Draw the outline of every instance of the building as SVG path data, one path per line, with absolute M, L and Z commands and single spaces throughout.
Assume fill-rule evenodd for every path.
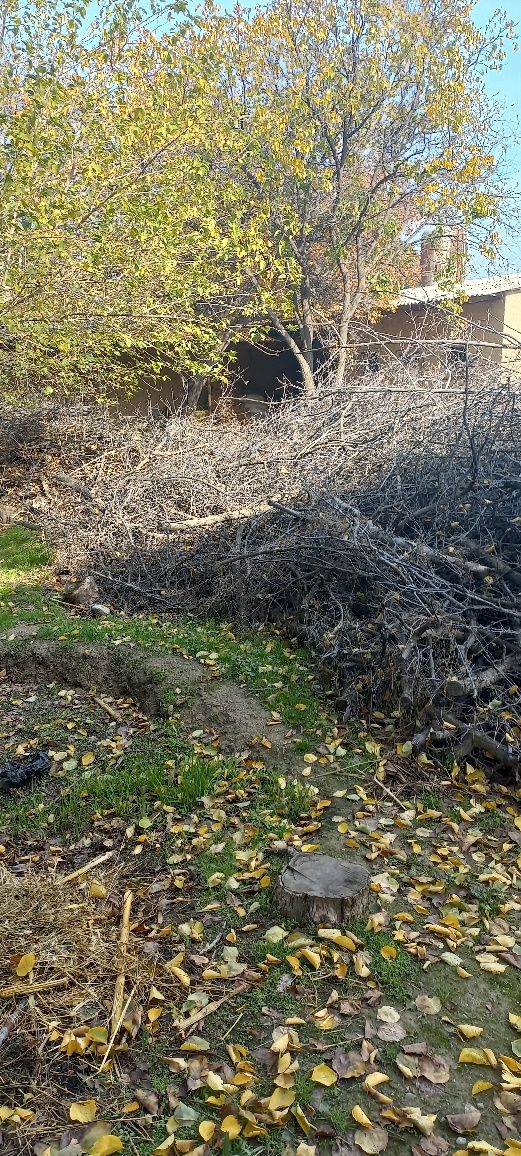
M 461 246 L 461 234 L 457 233 L 458 251 L 450 250 L 451 239 L 438 246 L 429 236 L 422 241 L 421 258 L 421 284 L 401 292 L 394 310 L 381 314 L 375 327 L 377 341 L 367 334 L 364 342 L 360 329 L 355 341 L 359 345 L 360 359 L 365 368 L 376 371 L 391 359 L 397 358 L 406 364 L 422 360 L 422 370 L 429 363 L 443 361 L 447 366 L 468 365 L 479 354 L 511 371 L 521 372 L 521 273 L 473 279 L 462 278 L 464 262 Z M 460 279 L 449 287 L 447 273 L 451 273 L 451 259 L 453 271 L 460 273 Z

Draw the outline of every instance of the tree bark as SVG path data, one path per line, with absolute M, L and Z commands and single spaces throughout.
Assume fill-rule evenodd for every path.
M 313 396 L 316 392 L 316 384 L 313 371 L 305 355 L 282 321 L 274 311 L 268 309 L 268 315 L 269 319 L 285 343 L 295 357 L 298 363 L 302 374 L 303 386 L 303 391 L 306 396 Z
M 186 390 L 183 408 L 187 413 L 194 413 L 197 409 L 201 394 L 205 385 L 205 375 L 197 374 L 187 380 L 186 385 Z
M 280 876 L 277 887 L 277 899 L 282 912 L 301 925 L 312 923 L 324 926 L 338 927 L 360 916 L 367 909 L 369 890 L 369 874 L 366 868 L 354 862 L 339 860 L 325 855 L 297 853 L 292 858 Z

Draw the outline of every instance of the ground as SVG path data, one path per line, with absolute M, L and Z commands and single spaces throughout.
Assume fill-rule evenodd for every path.
M 0 776 L 12 759 L 28 762 L 39 751 L 48 756 L 46 774 L 0 796 L 0 926 L 4 949 L 0 970 L 0 1121 L 2 1152 L 102 1156 L 112 1151 L 235 1156 L 340 1156 L 381 1151 L 429 1156 L 460 1152 L 521 1152 L 521 932 L 521 820 L 519 791 L 505 786 L 494 789 L 473 766 L 439 768 L 404 756 L 394 716 L 346 730 L 334 719 L 334 690 L 318 681 L 310 655 L 276 633 L 239 634 L 228 624 L 117 615 L 95 620 L 64 605 L 45 545 L 21 528 L 0 535 Z M 292 851 L 322 852 L 366 865 L 371 875 L 368 914 L 341 928 L 298 927 L 281 916 L 274 886 Z M 129 947 L 119 948 L 126 896 L 129 907 Z M 117 1004 L 118 975 L 124 972 L 122 1003 Z

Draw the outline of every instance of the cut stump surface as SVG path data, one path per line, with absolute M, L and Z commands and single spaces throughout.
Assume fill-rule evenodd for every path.
M 313 923 L 325 926 L 338 926 L 360 916 L 367 909 L 369 889 L 369 872 L 357 863 L 337 859 L 324 855 L 312 853 L 296 853 L 283 871 L 278 881 L 277 896 L 280 908 L 287 916 L 299 923 Z

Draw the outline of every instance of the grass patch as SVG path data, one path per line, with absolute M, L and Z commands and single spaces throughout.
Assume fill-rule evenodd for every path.
M 363 947 L 370 955 L 370 965 L 372 975 L 382 989 L 399 1002 L 406 1003 L 409 998 L 413 986 L 418 983 L 421 971 L 420 964 L 397 943 L 391 935 L 385 931 L 376 933 L 366 929 L 362 920 L 351 928 L 362 941 Z M 380 953 L 383 947 L 392 947 L 396 952 L 396 957 L 392 959 L 387 959 Z

